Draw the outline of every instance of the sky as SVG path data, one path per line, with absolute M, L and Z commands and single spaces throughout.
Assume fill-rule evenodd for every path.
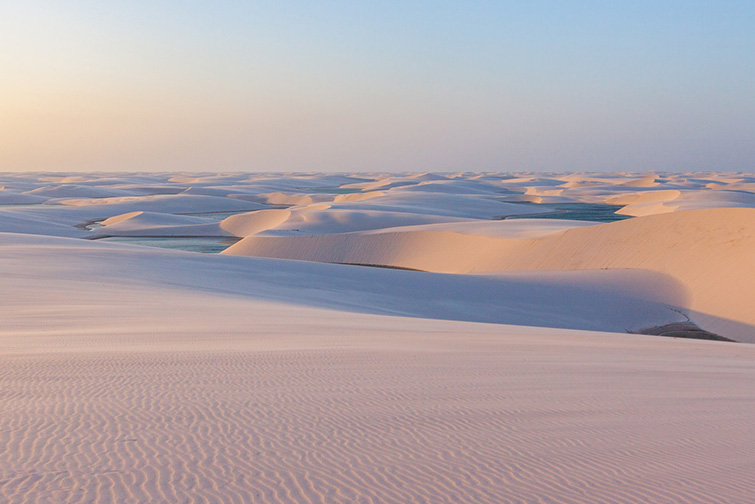
M 755 171 L 755 1 L 730 1 L 480 1 L 297 1 L 194 1 L 9 0 L 0 2 L 0 171 L 337 171 Z

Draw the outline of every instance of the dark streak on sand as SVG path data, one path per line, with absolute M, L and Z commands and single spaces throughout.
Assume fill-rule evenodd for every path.
M 709 340 L 731 342 L 735 341 L 704 330 L 691 322 L 687 321 L 667 324 L 644 329 L 637 331 L 640 334 L 692 339 Z
M 424 270 L 406 267 L 387 265 L 374 264 L 358 263 L 342 262 L 332 263 L 337 264 L 355 266 L 369 267 L 390 269 L 411 271 L 424 272 L 429 272 L 426 270 Z

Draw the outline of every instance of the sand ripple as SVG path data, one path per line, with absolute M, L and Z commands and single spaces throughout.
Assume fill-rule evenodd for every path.
M 627 349 L 609 355 L 582 348 L 587 355 L 576 362 L 574 351 L 536 353 L 531 345 L 496 346 L 459 352 L 451 360 L 445 351 L 319 351 L 136 353 L 17 356 L 2 358 L 0 409 L 0 499 L 4 502 L 125 502 L 418 503 L 457 502 L 662 503 L 667 502 L 750 503 L 755 461 L 750 417 L 755 394 L 741 386 L 741 372 L 752 378 L 755 369 L 744 361 L 738 372 L 723 372 L 714 358 L 702 370 L 664 352 L 640 365 Z M 714 396 L 728 408 L 713 412 L 702 398 Z M 659 383 L 654 382 L 663 366 L 671 368 Z

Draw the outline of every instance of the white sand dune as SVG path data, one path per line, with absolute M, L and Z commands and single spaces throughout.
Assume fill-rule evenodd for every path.
M 180 289 L 240 296 L 253 299 L 368 313 L 525 325 L 536 316 L 540 326 L 622 332 L 685 319 L 666 304 L 682 301 L 685 294 L 671 278 L 650 273 L 639 276 L 622 272 L 530 273 L 489 277 L 444 275 L 386 269 L 224 256 L 203 255 L 70 239 L 4 234 L 0 252 L 6 288 L 14 289 L 16 303 L 27 293 L 27 303 L 44 300 L 43 289 L 53 298 L 45 303 L 67 303 L 87 284 L 98 286 L 112 284 L 112 271 L 132 286 L 144 285 L 146 289 Z M 19 258 L 35 265 L 42 278 L 32 283 L 24 274 L 20 285 L 12 283 Z M 545 311 L 542 303 L 550 305 Z M 53 286 L 50 279 L 58 279 Z
M 689 191 L 666 190 L 662 191 L 651 191 L 634 194 L 634 197 L 610 197 L 606 199 L 606 203 L 615 204 L 623 204 L 627 205 L 616 212 L 620 214 L 636 216 L 651 215 L 657 213 L 666 213 L 679 210 L 688 210 L 708 208 L 755 208 L 755 194 L 735 190 L 705 191 Z
M 134 196 L 133 192 L 127 190 L 108 187 L 73 184 L 58 185 L 41 187 L 28 192 L 32 195 L 44 196 L 50 198 L 98 198 L 123 197 Z
M 43 203 L 49 200 L 50 198 L 43 196 L 39 196 L 32 194 L 17 193 L 9 190 L 0 190 L 0 205 L 14 205 L 37 204 Z
M 209 222 L 206 218 L 184 215 L 177 215 L 162 213 L 135 211 L 111 217 L 102 221 L 101 225 L 105 227 L 113 227 L 117 225 L 131 224 L 135 227 L 177 225 L 196 224 L 201 224 Z
M 611 196 L 605 199 L 605 204 L 618 205 L 626 205 L 646 203 L 663 202 L 672 201 L 678 198 L 681 194 L 681 192 L 677 190 L 656 190 L 654 191 L 647 191 L 619 194 Z
M 562 180 L 565 182 L 558 187 L 565 188 L 579 188 L 600 186 L 604 186 L 612 181 L 603 177 L 576 175 L 565 175 Z
M 322 191 L 341 188 L 347 188 L 351 184 L 368 182 L 375 179 L 361 175 L 319 174 L 292 174 L 287 176 L 279 174 L 269 174 L 265 175 L 248 176 L 248 182 L 253 184 L 257 187 L 260 194 L 265 193 L 281 192 L 285 194 L 290 193 L 301 193 L 324 194 Z
M 12 233 L 19 232 L 42 235 L 53 236 L 78 237 L 84 238 L 87 233 L 73 225 L 51 221 L 42 216 L 32 214 L 30 215 L 22 209 L 14 208 L 5 208 L 0 205 L 0 232 L 8 232 Z
M 0 205 L 0 214 L 12 214 L 12 218 L 19 223 L 4 227 L 0 219 L 0 229 L 7 232 L 22 232 L 78 237 L 82 236 L 79 227 L 92 222 L 105 220 L 119 215 L 144 213 L 145 217 L 132 221 L 128 226 L 133 226 L 150 215 L 161 215 L 167 236 L 175 236 L 182 233 L 168 233 L 169 224 L 176 221 L 176 214 L 185 214 L 190 213 L 207 214 L 211 219 L 214 213 L 244 212 L 270 207 L 259 203 L 220 197 L 182 194 L 162 194 L 153 196 L 118 198 L 106 198 L 86 200 L 74 200 L 75 204 L 36 205 L 8 208 Z M 227 233 L 215 225 L 211 235 L 226 235 Z M 25 220 L 39 224 L 22 225 L 21 220 Z M 153 223 L 146 223 L 144 227 L 155 227 Z M 114 233 L 116 228 L 110 228 Z
M 755 321 L 748 294 L 755 282 L 755 209 L 717 209 L 682 212 L 639 218 L 608 224 L 570 229 L 558 235 L 551 235 L 532 240 L 494 238 L 433 231 L 365 233 L 292 237 L 248 237 L 223 252 L 229 254 L 342 263 L 373 264 L 451 273 L 475 273 L 526 270 L 558 270 L 641 269 L 667 274 L 678 280 L 689 290 L 690 296 L 683 308 L 744 324 L 749 327 L 736 329 L 737 337 L 755 341 L 752 331 Z
M 535 205 L 525 205 L 503 202 L 499 198 L 490 196 L 484 197 L 460 193 L 430 193 L 396 190 L 387 192 L 384 196 L 380 196 L 364 201 L 337 203 L 330 206 L 334 209 L 379 211 L 384 212 L 399 212 L 462 218 L 488 219 L 499 218 L 507 216 L 543 213 L 549 211 L 539 208 Z
M 716 191 L 684 191 L 675 203 L 682 209 L 721 208 L 755 208 L 755 193 L 743 191 L 731 190 L 720 190 Z
M 225 219 L 220 223 L 220 227 L 236 236 L 244 237 L 253 235 L 268 229 L 274 228 L 285 222 L 290 217 L 291 213 L 289 210 L 277 209 L 269 209 L 235 215 L 229 217 Z
M 191 186 L 181 191 L 181 194 L 188 195 L 214 196 L 218 197 L 245 196 L 249 194 L 240 187 L 233 189 L 226 187 L 206 186 L 202 185 L 200 186 Z
M 185 186 L 162 184 L 149 183 L 152 181 L 148 181 L 144 184 L 139 184 L 129 180 L 115 180 L 113 184 L 109 186 L 115 189 L 121 189 L 127 191 L 131 194 L 137 196 L 144 196 L 164 194 L 175 194 L 184 193 L 188 190 Z
M 599 223 L 587 221 L 578 221 L 563 219 L 541 219 L 520 218 L 511 220 L 458 220 L 433 224 L 404 226 L 392 228 L 384 228 L 377 230 L 364 232 L 379 234 L 390 232 L 407 232 L 428 231 L 458 233 L 464 235 L 480 236 L 498 238 L 535 238 L 577 227 L 593 226 Z
M 408 185 L 396 188 L 396 192 L 425 192 L 447 194 L 486 195 L 491 195 L 496 196 L 501 194 L 501 189 L 486 183 L 466 180 L 434 180 L 432 181 L 423 181 L 415 185 Z
M 525 195 L 534 196 L 561 196 L 564 190 L 559 188 L 560 189 L 544 189 L 536 187 L 527 187 L 525 191 Z
M 457 217 L 444 216 L 407 212 L 393 212 L 385 210 L 367 210 L 358 208 L 352 209 L 347 208 L 335 209 L 329 204 L 316 204 L 306 207 L 292 210 L 286 220 L 269 227 L 264 234 L 269 235 L 299 235 L 343 233 L 352 231 L 373 230 L 396 227 L 438 223 L 456 222 L 468 220 Z
M 651 174 L 639 179 L 622 182 L 618 185 L 629 187 L 645 188 L 654 187 L 658 185 L 656 181 L 657 175 Z
M 617 214 L 638 217 L 674 212 L 680 208 L 679 204 L 663 202 L 657 202 L 651 201 L 649 202 L 635 203 L 629 204 L 616 211 Z
M 100 223 L 102 227 L 93 230 L 93 234 L 107 236 L 229 236 L 233 234 L 222 229 L 220 224 L 208 218 L 150 212 L 137 211 L 115 216 L 104 220 Z
M 377 197 L 384 196 L 386 192 L 380 191 L 370 191 L 368 192 L 359 193 L 343 194 L 339 194 L 334 197 L 334 203 L 362 201 Z
M 750 187 L 755 175 L 743 173 L 632 174 L 214 174 L 0 174 L 0 199 L 0 231 L 0 502 L 14 504 L 71 502 L 336 503 L 691 503 L 750 504 L 755 483 L 755 387 L 755 345 L 638 335 L 628 332 L 692 319 L 704 328 L 741 341 L 755 342 L 755 324 L 750 307 L 755 276 L 755 211 Z M 82 239 L 105 235 L 177 237 L 188 231 L 247 237 L 223 254 L 202 254 Z M 547 218 L 492 220 L 499 216 L 551 212 L 548 202 L 600 204 L 621 199 L 624 213 L 660 213 L 607 224 Z M 307 202 L 283 210 L 267 205 L 275 192 Z M 325 263 L 361 263 L 431 270 L 426 272 Z M 12 195 L 30 196 L 38 189 L 51 194 L 19 203 Z M 82 196 L 59 198 L 61 186 L 74 187 Z M 529 204 L 511 202 L 531 189 L 535 194 Z M 104 227 L 89 232 L 82 224 L 101 221 Z
M 532 175 L 528 176 L 524 176 L 505 178 L 499 182 L 507 188 L 518 187 L 525 191 L 529 187 L 554 187 L 561 186 L 566 180 L 561 177 L 547 177 L 539 175 L 535 176 Z
M 506 194 L 501 200 L 507 202 L 528 203 L 532 203 L 539 204 L 545 202 L 546 198 L 540 196 L 520 194 Z M 552 202 L 552 198 L 548 198 L 548 202 Z
M 267 204 L 274 205 L 285 205 L 289 206 L 306 205 L 312 204 L 314 201 L 312 197 L 306 194 L 296 194 L 288 195 L 278 192 L 260 195 L 265 199 Z
M 61 204 L 75 207 L 90 206 L 98 207 L 98 211 L 107 213 L 111 216 L 134 211 L 151 211 L 167 213 L 193 213 L 208 212 L 247 211 L 266 208 L 261 204 L 223 197 L 182 194 L 171 195 L 161 194 L 159 195 L 86 199 L 72 199 L 59 201 Z
M 747 183 L 740 183 L 740 179 L 727 183 L 713 182 L 706 184 L 706 188 L 710 189 L 719 190 L 728 190 L 755 193 L 755 183 L 751 182 Z
M 755 465 L 751 428 L 755 391 L 745 384 L 755 378 L 755 347 L 658 338 L 361 315 L 259 302 L 181 286 L 148 287 L 125 272 L 115 274 L 112 266 L 131 264 L 116 256 L 126 253 L 147 266 L 156 257 L 152 272 L 197 255 L 155 252 L 147 255 L 85 242 L 77 252 L 66 239 L 46 252 L 40 238 L 3 236 L 4 301 L 0 342 L 1 405 L 0 496 L 7 502 L 63 501 L 104 502 L 359 502 L 519 502 L 551 498 L 561 502 L 748 502 Z M 38 286 L 13 266 L 29 260 L 41 266 Z M 102 284 L 104 278 L 119 278 L 118 283 Z M 212 269 L 201 274 L 209 278 L 220 272 Z
M 379 177 L 377 180 L 371 181 L 356 182 L 342 185 L 342 189 L 360 189 L 366 192 L 378 190 L 387 190 L 404 186 L 412 186 L 417 184 L 417 181 L 409 180 L 403 177 Z

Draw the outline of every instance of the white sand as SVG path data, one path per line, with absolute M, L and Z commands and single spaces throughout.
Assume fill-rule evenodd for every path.
M 46 176 L 0 173 L 1 194 L 77 193 L 75 206 L 42 197 L 23 206 L 0 204 L 0 503 L 104 502 L 457 503 L 750 503 L 755 485 L 755 345 L 635 335 L 625 331 L 692 318 L 706 328 L 720 328 L 744 341 L 755 341 L 750 307 L 755 276 L 755 218 L 747 188 L 752 174 L 501 175 L 489 174 L 353 175 L 147 174 Z M 511 208 L 501 199 L 532 190 L 547 198 L 597 202 L 635 190 L 643 204 L 660 203 L 643 192 L 677 191 L 685 210 L 606 224 L 540 219 L 490 221 L 501 209 L 523 213 L 539 210 L 535 204 Z M 235 247 L 238 253 L 284 257 L 342 262 L 374 261 L 444 272 L 430 273 L 266 258 L 200 254 L 82 240 L 95 234 L 75 226 L 100 219 L 113 232 L 178 236 L 181 228 L 248 236 Z M 272 193 L 312 196 L 312 203 L 281 209 L 259 203 Z M 368 199 L 323 192 L 346 185 L 381 191 Z M 241 212 L 222 221 L 178 214 L 220 211 Z M 103 196 L 118 190 L 132 196 Z
M 403 232 L 391 230 L 379 233 L 357 233 L 292 237 L 249 237 L 229 248 L 225 254 L 246 255 L 341 263 L 385 265 L 449 273 L 489 273 L 506 271 L 632 269 L 653 271 L 667 275 L 680 282 L 688 293 L 678 307 L 745 325 L 735 329 L 727 322 L 711 328 L 718 330 L 725 325 L 728 331 L 736 331 L 735 338 L 755 342 L 755 312 L 751 310 L 752 288 L 755 282 L 755 209 L 710 209 L 651 216 L 593 226 L 579 227 L 533 239 L 502 238 L 423 229 Z
M 278 227 L 291 217 L 290 210 L 276 209 L 266 209 L 253 212 L 235 215 L 229 217 L 223 220 L 220 224 L 221 228 L 237 236 L 245 237 L 253 235 L 265 230 Z

